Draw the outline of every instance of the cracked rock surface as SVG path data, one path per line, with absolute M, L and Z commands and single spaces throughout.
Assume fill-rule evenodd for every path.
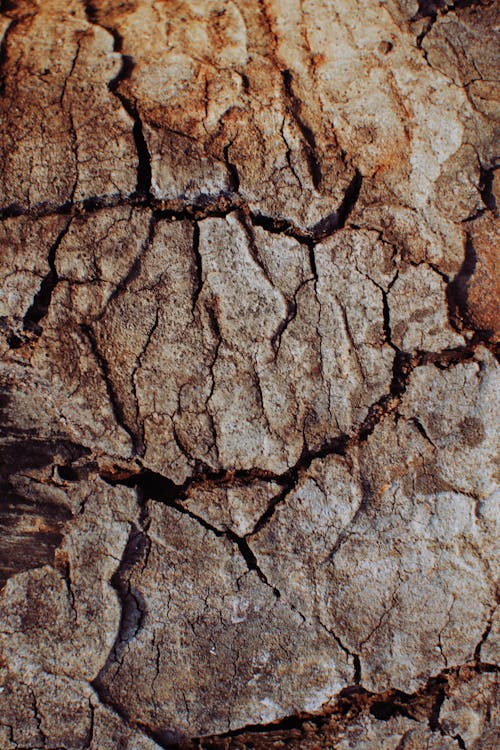
M 7 750 L 151 750 L 155 748 L 334 748 L 340 750 L 496 750 L 500 744 L 498 705 L 499 622 L 498 343 L 500 328 L 498 265 L 499 8 L 494 2 L 391 0 L 10 0 L 0 3 L 0 539 L 0 748 Z

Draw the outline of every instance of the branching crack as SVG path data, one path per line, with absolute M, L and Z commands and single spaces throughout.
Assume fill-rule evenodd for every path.
M 111 474 L 102 474 L 102 478 L 109 483 L 141 488 L 147 497 L 181 507 L 183 502 L 188 498 L 190 491 L 198 486 L 231 486 L 235 483 L 260 481 L 277 483 L 284 488 L 272 500 L 251 531 L 245 538 L 249 539 L 271 521 L 278 506 L 283 503 L 296 486 L 300 478 L 308 469 L 313 461 L 331 455 L 345 456 L 353 448 L 365 442 L 386 416 L 397 412 L 411 375 L 415 368 L 431 364 L 443 369 L 474 358 L 475 348 L 482 342 L 473 339 L 468 345 L 438 352 L 419 351 L 413 354 L 398 352 L 394 358 L 392 379 L 390 392 L 371 405 L 365 418 L 351 434 L 343 433 L 333 438 L 325 439 L 322 446 L 313 450 L 308 449 L 305 445 L 300 457 L 292 467 L 280 474 L 254 468 L 235 471 L 220 470 L 215 472 L 207 471 L 205 467 L 200 468 L 181 485 L 177 485 L 166 477 L 144 468 L 124 479 L 119 476 L 115 477 Z M 190 514 L 184 507 L 183 512 Z M 219 535 L 225 533 L 217 530 Z
M 16 203 L 0 209 L 0 221 L 21 216 L 37 219 L 49 216 L 65 215 L 74 216 L 90 215 L 106 209 L 122 206 L 134 208 L 145 208 L 154 212 L 156 219 L 169 221 L 188 220 L 198 221 L 207 218 L 224 218 L 236 211 L 242 211 L 253 225 L 261 227 L 270 233 L 287 235 L 308 247 L 324 240 L 338 230 L 344 227 L 358 197 L 361 175 L 355 175 L 338 210 L 333 211 L 309 227 L 299 226 L 289 219 L 270 216 L 251 209 L 247 201 L 238 194 L 230 191 L 224 191 L 214 194 L 201 193 L 196 201 L 186 201 L 180 198 L 164 199 L 155 198 L 141 190 L 128 196 L 112 195 L 90 197 L 79 201 L 70 201 L 58 206 L 46 203 L 26 209 Z
M 237 547 L 246 564 L 248 570 L 255 571 L 261 580 L 272 589 L 275 596 L 279 598 L 279 591 L 270 585 L 266 577 L 260 568 L 254 553 L 249 546 L 246 538 L 239 536 L 229 529 L 222 530 L 187 508 L 183 503 L 187 498 L 187 489 L 194 483 L 188 479 L 183 485 L 177 485 L 167 478 L 157 473 L 148 470 L 144 470 L 127 478 L 114 481 L 110 476 L 103 476 L 104 480 L 113 485 L 122 485 L 136 488 L 140 492 L 141 504 L 148 500 L 159 503 L 172 508 L 195 521 L 205 529 L 219 538 L 227 538 L 233 545 Z M 228 478 L 225 473 L 211 475 L 213 482 L 217 482 Z M 248 472 L 231 473 L 233 480 L 243 474 L 248 477 L 253 476 Z
M 240 555 L 248 571 L 254 572 L 278 600 L 282 594 L 265 576 L 249 540 L 271 522 L 279 505 L 285 502 L 314 460 L 332 455 L 345 456 L 353 448 L 365 442 L 386 416 L 397 413 L 414 369 L 428 364 L 444 369 L 474 358 L 476 347 L 485 343 L 479 331 L 466 345 L 436 353 L 421 350 L 411 354 L 399 350 L 392 342 L 388 289 L 381 288 L 385 339 L 395 352 L 390 390 L 369 408 L 366 418 L 350 432 L 325 439 L 321 447 L 311 450 L 305 445 L 296 463 L 280 475 L 256 469 L 210 471 L 194 459 L 195 471 L 181 486 L 137 462 L 138 470 L 129 476 L 100 473 L 108 483 L 136 487 L 142 512 L 138 526 L 132 525 L 120 564 L 110 581 L 121 602 L 121 617 L 116 639 L 103 670 L 91 684 L 102 702 L 112 708 L 130 727 L 134 726 L 125 709 L 112 701 L 102 678 L 111 663 L 120 665 L 126 645 L 139 636 L 148 616 L 145 600 L 132 583 L 132 570 L 139 561 L 145 570 L 151 547 L 148 531 L 147 508 L 158 502 L 185 516 L 219 539 L 227 540 Z M 250 208 L 249 203 L 239 195 L 240 181 L 237 165 L 230 160 L 231 141 L 222 149 L 229 177 L 229 189 L 212 195 L 200 193 L 194 202 L 178 198 L 163 200 L 153 198 L 151 158 L 137 102 L 124 94 L 122 83 L 131 76 L 136 62 L 124 53 L 122 35 L 98 22 L 98 13 L 90 0 L 84 0 L 88 21 L 105 29 L 114 38 L 113 49 L 122 55 L 121 69 L 108 86 L 133 121 L 132 130 L 138 160 L 135 190 L 129 196 L 96 196 L 74 202 L 78 176 L 77 136 L 70 109 L 68 115 L 77 172 L 71 198 L 60 207 L 42 203 L 27 210 L 17 204 L 0 209 L 0 220 L 20 216 L 36 219 L 47 216 L 67 216 L 67 220 L 48 252 L 48 270 L 22 321 L 27 340 L 43 334 L 41 322 L 47 316 L 58 281 L 56 254 L 75 216 L 88 215 L 117 206 L 149 209 L 152 213 L 150 232 L 146 247 L 151 243 L 157 220 L 194 220 L 192 312 L 194 316 L 203 288 L 203 270 L 198 221 L 207 217 L 224 217 L 238 211 L 246 228 L 252 258 L 271 283 L 252 236 L 255 225 L 273 234 L 289 235 L 308 249 L 312 276 L 304 281 L 286 301 L 286 313 L 270 340 L 276 358 L 285 332 L 297 314 L 297 297 L 302 287 L 313 280 L 317 300 L 318 276 L 314 246 L 345 226 L 357 204 L 364 180 L 357 168 L 338 207 L 311 226 L 303 227 L 285 218 L 265 215 Z M 499 669 L 481 661 L 481 650 L 491 631 L 495 608 L 476 647 L 474 664 L 448 668 L 429 680 L 421 690 L 409 695 L 393 688 L 377 695 L 361 688 L 361 662 L 331 630 L 322 625 L 354 663 L 354 685 L 341 691 L 335 704 L 327 707 L 321 714 L 298 714 L 267 725 L 250 726 L 215 737 L 203 737 L 203 748 L 222 747 L 230 738 L 268 734 L 281 745 L 282 733 L 294 729 L 299 737 L 306 724 L 317 732 L 331 722 L 365 712 L 382 721 L 398 715 L 417 720 L 424 714 L 432 731 L 443 732 L 438 719 L 451 680 L 461 680 L 461 669 L 476 674 Z M 247 535 L 240 536 L 230 529 L 220 529 L 184 505 L 191 491 L 202 485 L 229 487 L 238 482 L 250 484 L 257 481 L 278 483 L 280 489 Z M 294 91 L 294 79 L 291 70 L 281 70 L 287 110 L 299 131 L 313 187 L 319 189 L 324 179 L 314 131 L 307 125 L 301 100 Z M 83 323 L 78 326 L 98 363 L 116 422 L 130 435 L 136 451 L 143 452 L 143 435 L 139 440 L 128 425 L 113 383 L 110 368 L 93 327 Z M 464 289 L 475 268 L 476 258 L 472 240 L 469 236 L 464 266 L 453 282 L 431 265 L 446 280 L 450 305 L 458 326 L 460 316 L 465 316 Z M 448 11 L 480 3 L 470 0 L 452 3 L 421 1 L 414 20 L 431 19 L 417 41 L 419 48 L 437 18 Z M 481 168 L 480 191 L 486 210 L 497 210 L 492 186 L 493 171 Z M 211 365 L 212 389 L 206 402 L 207 410 L 214 388 L 214 369 L 222 339 L 214 307 L 207 312 L 215 341 Z M 159 321 L 159 308 L 130 378 L 137 406 L 136 421 L 140 418 L 134 380 Z M 43 746 L 49 742 L 43 731 L 45 720 L 38 707 L 36 694 L 32 691 L 32 710 Z M 77 625 L 77 614 L 69 564 L 63 570 L 70 605 Z M 175 745 L 139 722 L 137 726 L 164 748 Z M 123 290 L 139 271 L 141 256 L 108 302 Z M 90 700 L 90 726 L 84 747 L 93 745 L 94 706 Z M 80 477 L 69 467 L 61 467 L 59 478 L 76 482 Z M 78 58 L 79 46 L 62 89 L 61 105 Z M 280 131 L 287 148 L 287 161 L 300 184 L 283 130 L 284 120 Z M 421 422 L 415 417 L 412 422 L 423 437 L 434 446 Z M 278 40 L 265 9 L 266 3 L 261 0 L 275 49 Z M 265 416 L 264 399 L 258 378 L 255 382 Z M 156 674 L 160 671 L 160 647 L 156 645 Z M 181 451 L 188 454 L 174 428 L 174 436 Z M 467 747 L 458 733 L 453 737 L 461 748 Z M 347 334 L 350 323 L 343 309 Z M 384 611 L 377 628 L 390 610 Z M 392 608 L 398 604 L 394 591 Z M 0 61 L 5 53 L 5 39 Z

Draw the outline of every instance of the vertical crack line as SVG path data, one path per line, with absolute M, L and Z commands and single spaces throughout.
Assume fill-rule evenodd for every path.
M 75 163 L 75 176 L 69 199 L 70 206 L 73 205 L 79 177 L 78 137 L 75 125 L 71 106 L 66 107 L 65 102 L 66 93 L 68 84 L 74 72 L 81 50 L 81 37 L 77 39 L 77 48 L 69 72 L 64 81 L 59 100 L 60 105 L 67 114 L 69 122 L 69 126 L 72 143 L 72 150 Z
M 220 347 L 222 346 L 223 340 L 218 321 L 215 305 L 213 307 L 207 305 L 205 309 L 207 313 L 209 325 L 215 340 L 214 349 L 212 359 L 208 365 L 211 376 L 211 387 L 205 402 L 206 407 L 208 412 L 211 413 L 209 409 L 210 400 L 212 399 L 215 389 L 215 378 L 214 369 L 218 359 Z
M 139 529 L 134 524 L 130 524 L 129 536 L 118 567 L 111 577 L 110 584 L 116 592 L 120 603 L 121 610 L 120 621 L 114 643 L 100 672 L 90 684 L 96 692 L 101 702 L 109 706 L 122 718 L 128 723 L 129 715 L 123 707 L 115 702 L 103 678 L 113 665 L 118 665 L 118 671 L 121 667 L 123 654 L 128 643 L 135 639 L 143 626 L 146 615 L 146 603 L 140 592 L 133 588 L 130 582 L 132 570 L 138 563 L 147 559 L 150 543 L 145 533 Z
M 366 375 L 358 349 L 360 348 L 356 344 L 352 332 L 346 308 L 339 298 L 335 295 L 333 295 L 333 300 L 339 309 L 341 314 L 345 336 L 352 352 L 352 355 L 361 378 L 364 383 L 366 380 Z
M 123 54 L 123 37 L 116 29 L 100 24 L 97 17 L 97 10 L 89 0 L 85 0 L 85 7 L 87 19 L 92 25 L 99 26 L 109 33 L 113 39 L 113 51 L 121 55 L 122 63 L 120 70 L 113 80 L 109 82 L 108 87 L 110 91 L 120 102 L 122 106 L 134 122 L 132 132 L 138 159 L 137 175 L 135 197 L 151 199 L 151 188 L 152 180 L 151 157 L 144 133 L 142 121 L 137 109 L 136 102 L 119 91 L 120 83 L 130 78 L 136 64 L 131 56 Z
M 57 236 L 49 251 L 47 261 L 49 266 L 49 270 L 42 281 L 39 290 L 35 295 L 32 303 L 26 312 L 23 318 L 23 330 L 33 332 L 37 338 L 41 335 L 43 328 L 40 324 L 40 321 L 45 318 L 49 310 L 52 298 L 53 292 L 59 280 L 56 265 L 56 254 L 59 247 L 67 233 L 73 218 L 69 218 Z
M 32 707 L 34 715 L 35 721 L 37 725 L 38 732 L 42 740 L 43 747 L 46 747 L 47 739 L 48 739 L 44 732 L 42 728 L 42 717 L 39 711 L 37 697 L 35 692 L 32 688 L 30 691 L 32 696 Z
M 358 271 L 376 287 L 380 292 L 382 297 L 383 315 L 383 327 L 385 343 L 386 343 L 396 352 L 400 352 L 399 348 L 393 343 L 390 313 L 390 308 L 388 295 L 399 275 L 399 271 L 397 271 L 393 279 L 391 280 L 386 289 L 379 283 L 375 281 L 372 277 L 361 271 L 356 267 Z
M 232 145 L 232 141 L 223 148 L 223 153 L 226 166 L 228 171 L 230 187 L 231 191 L 235 193 L 239 192 L 240 185 L 240 181 L 238 169 L 236 164 L 230 161 L 229 156 L 229 150 Z
M 122 55 L 123 64 L 120 72 L 116 78 L 109 84 L 110 91 L 118 98 L 128 115 L 132 118 L 133 122 L 132 134 L 134 139 L 138 160 L 136 186 L 135 195 L 139 197 L 151 198 L 152 171 L 151 164 L 151 157 L 144 133 L 142 122 L 135 103 L 117 90 L 121 81 L 129 77 L 134 66 L 135 62 L 128 56 Z M 121 51 L 121 42 L 115 45 L 115 51 Z M 116 31 L 113 35 L 116 41 Z
M 302 104 L 293 91 L 293 80 L 291 70 L 281 70 L 284 90 L 288 103 L 288 108 L 291 115 L 302 135 L 308 164 L 312 182 L 315 189 L 319 189 L 322 178 L 322 173 L 321 166 L 316 153 L 317 149 L 315 136 L 312 130 L 304 121 L 301 114 Z
M 84 750 L 90 750 L 93 743 L 94 736 L 95 720 L 95 708 L 90 697 L 89 697 L 88 701 L 89 707 L 89 728 L 87 732 L 87 735 L 84 746 L 83 745 Z
M 490 634 L 493 625 L 493 621 L 496 611 L 498 607 L 498 603 L 496 603 L 491 612 L 488 618 L 485 629 L 475 649 L 474 654 L 475 661 L 478 663 L 481 661 L 481 651 L 482 647 Z
M 314 243 L 315 242 L 311 242 L 308 247 L 309 253 L 309 260 L 311 271 L 315 284 L 315 290 L 318 280 L 318 275 L 315 252 Z
M 142 122 L 135 106 L 132 106 L 124 96 L 119 95 L 120 100 L 127 111 L 134 119 L 133 134 L 134 139 L 138 156 L 137 182 L 136 189 L 137 195 L 151 197 L 152 172 L 151 165 L 151 157 L 147 143 L 144 135 Z
M 383 326 L 384 334 L 386 342 L 391 348 L 396 349 L 395 345 L 393 344 L 392 337 L 392 332 L 390 320 L 390 309 L 388 301 L 388 295 L 386 291 L 380 287 L 383 303 Z
M 281 346 L 282 337 L 288 327 L 295 319 L 297 315 L 298 309 L 297 297 L 301 290 L 311 281 L 317 282 L 314 277 L 312 278 L 307 278 L 301 282 L 294 292 L 293 298 L 291 299 L 283 295 L 286 301 L 286 305 L 287 309 L 285 318 L 281 321 L 271 339 L 271 344 L 273 351 L 275 361 L 277 357 Z
M 258 563 L 256 556 L 245 538 L 239 536 L 230 529 L 226 529 L 225 534 L 228 539 L 235 545 L 236 545 L 247 566 L 248 570 L 256 573 L 259 578 L 266 586 L 270 588 L 273 594 L 277 599 L 281 598 L 281 594 L 279 590 L 269 582 L 265 574 L 261 569 Z
M 138 444 L 138 439 L 132 430 L 128 427 L 123 410 L 113 386 L 108 363 L 106 359 L 100 350 L 93 330 L 88 324 L 79 324 L 79 329 L 87 340 L 90 346 L 92 352 L 97 361 L 104 383 L 113 415 L 118 426 L 122 428 L 129 436 L 135 453 L 137 453 Z
M 244 212 L 240 210 L 239 215 L 239 219 L 247 240 L 247 249 L 252 260 L 262 273 L 266 281 L 272 289 L 276 289 L 276 288 L 261 258 L 257 244 L 253 225 L 251 221 L 247 221 Z
M 214 337 L 213 351 L 211 361 L 207 364 L 210 375 L 210 388 L 205 400 L 205 408 L 209 419 L 213 442 L 213 447 L 218 465 L 220 460 L 219 449 L 217 442 L 217 426 L 214 413 L 210 407 L 210 403 L 213 397 L 216 388 L 215 367 L 216 366 L 223 340 L 218 321 L 216 309 L 217 301 L 215 300 L 213 305 L 205 304 L 205 308 L 208 318 L 209 327 Z
M 203 262 L 200 250 L 200 230 L 198 222 L 194 222 L 193 227 L 193 240 L 192 244 L 193 258 L 193 283 L 194 287 L 192 295 L 192 306 L 191 311 L 193 317 L 203 285 Z
M 71 571 L 71 565 L 69 561 L 63 566 L 63 574 L 67 593 L 68 599 L 72 612 L 73 619 L 76 625 L 78 625 L 78 615 L 76 607 L 76 601 L 74 593 L 72 584 Z
M 297 289 L 293 299 L 286 298 L 286 315 L 280 322 L 271 338 L 271 347 L 273 351 L 275 361 L 277 359 L 281 345 L 282 337 L 291 322 L 296 318 L 297 312 L 297 305 L 296 298 L 298 291 Z
M 316 301 L 318 313 L 315 328 L 318 344 L 317 351 L 319 363 L 319 369 L 321 380 L 324 384 L 325 380 L 325 359 L 323 355 L 323 337 L 321 332 L 322 316 L 322 306 L 318 290 L 319 277 L 317 267 L 315 249 L 315 244 L 312 240 L 308 246 L 309 254 L 309 260 L 311 271 L 313 278 L 314 296 Z M 328 388 L 328 409 L 330 416 L 332 415 L 331 402 L 331 392 Z
M 247 539 L 253 537 L 274 517 L 277 507 L 285 501 L 289 494 L 291 494 L 295 488 L 298 480 L 298 470 L 295 470 L 289 480 L 281 492 L 271 499 L 266 509 L 255 523 L 253 528 L 246 536 Z
M 354 175 L 345 192 L 344 197 L 337 211 L 336 229 L 341 229 L 345 227 L 348 218 L 352 212 L 359 198 L 363 180 L 361 172 L 356 167 Z
M 141 411 L 139 403 L 139 398 L 137 386 L 137 376 L 142 367 L 148 349 L 160 321 L 160 306 L 157 300 L 156 305 L 155 318 L 151 327 L 147 334 L 147 338 L 141 351 L 137 356 L 130 378 L 130 384 L 135 403 L 136 425 L 137 434 L 136 439 L 137 443 L 136 450 L 141 457 L 144 456 L 146 447 L 144 421 L 141 421 Z

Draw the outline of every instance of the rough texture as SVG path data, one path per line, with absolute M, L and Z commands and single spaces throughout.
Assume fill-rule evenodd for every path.
M 10 0 L 1 4 L 0 363 L 0 746 L 6 750 L 145 750 L 157 747 L 376 750 L 492 750 L 500 745 L 497 698 L 499 653 L 498 550 L 499 297 L 498 262 L 499 9 L 495 3 L 403 0 L 189 0 Z

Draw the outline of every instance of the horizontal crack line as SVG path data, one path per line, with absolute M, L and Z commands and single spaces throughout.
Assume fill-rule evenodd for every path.
M 392 380 L 389 391 L 368 408 L 366 418 L 350 433 L 343 433 L 333 438 L 325 438 L 321 447 L 312 450 L 304 446 L 302 453 L 294 465 L 281 474 L 255 468 L 236 470 L 221 469 L 217 471 L 207 471 L 203 469 L 187 478 L 183 484 L 177 484 L 167 477 L 148 468 L 137 459 L 138 469 L 123 477 L 123 467 L 116 474 L 112 471 L 100 471 L 101 478 L 109 484 L 139 488 L 147 498 L 163 502 L 179 504 L 187 500 L 191 490 L 207 485 L 225 487 L 243 483 L 248 484 L 258 481 L 271 482 L 279 485 L 283 488 L 273 499 L 248 536 L 252 536 L 271 519 L 276 508 L 295 487 L 300 477 L 310 466 L 313 461 L 331 455 L 346 456 L 351 449 L 365 442 L 386 416 L 397 412 L 413 371 L 419 367 L 432 364 L 441 368 L 447 368 L 472 359 L 478 346 L 485 344 L 478 336 L 465 345 L 437 352 L 419 351 L 412 354 L 398 351 L 394 360 Z
M 340 691 L 335 702 L 325 707 L 321 713 L 301 712 L 267 724 L 248 725 L 225 733 L 199 738 L 191 738 L 191 743 L 182 746 L 189 750 L 200 747 L 196 743 L 199 739 L 203 739 L 203 746 L 206 750 L 217 747 L 231 747 L 226 744 L 218 744 L 223 740 L 247 735 L 250 742 L 252 735 L 261 735 L 268 732 L 277 742 L 285 731 L 300 730 L 307 724 L 309 738 L 312 731 L 319 731 L 333 721 L 337 720 L 350 719 L 359 714 L 369 714 L 375 718 L 384 721 L 394 716 L 403 716 L 420 723 L 427 722 L 431 730 L 440 732 L 438 720 L 441 707 L 451 678 L 459 681 L 462 673 L 464 682 L 471 674 L 496 673 L 500 671 L 498 666 L 487 663 L 479 663 L 474 665 L 467 664 L 451 667 L 430 678 L 422 688 L 411 694 L 392 688 L 380 693 L 373 693 L 358 685 L 349 686 Z
M 310 227 L 301 227 L 287 218 L 270 216 L 252 208 L 248 200 L 236 193 L 227 190 L 216 194 L 200 193 L 198 201 L 187 201 L 183 198 L 155 198 L 141 191 L 127 196 L 115 195 L 92 197 L 79 201 L 69 201 L 58 206 L 48 203 L 29 208 L 14 204 L 0 209 L 0 221 L 14 218 L 23 217 L 34 220 L 58 215 L 81 216 L 91 215 L 103 210 L 123 206 L 148 209 L 154 212 L 157 219 L 176 220 L 200 220 L 211 217 L 222 218 L 235 211 L 243 211 L 253 224 L 261 227 L 271 233 L 289 235 L 302 244 L 308 244 L 320 242 L 346 225 L 347 218 L 357 198 L 357 192 L 353 195 L 350 185 L 339 208 L 324 217 Z

